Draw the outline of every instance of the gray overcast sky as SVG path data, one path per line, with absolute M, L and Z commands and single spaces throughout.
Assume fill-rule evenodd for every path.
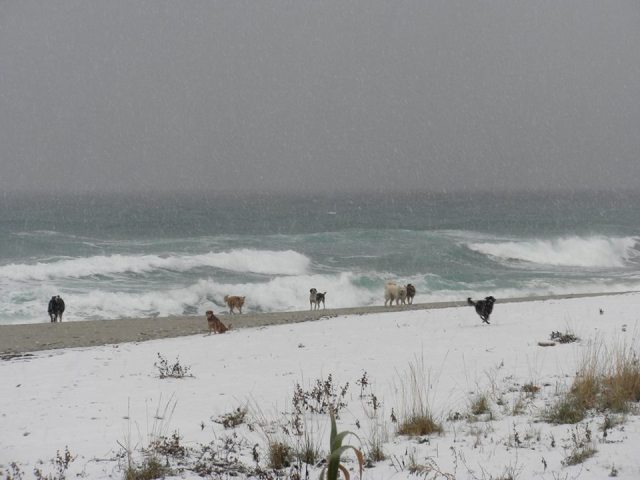
M 61 190 L 65 191 L 210 189 L 215 190 L 393 190 L 402 189 L 443 190 L 640 188 L 640 3 L 636 0 L 604 2 L 600 0 L 548 1 L 343 1 L 105 1 L 7 0 L 0 3 L 0 187 L 3 191 Z

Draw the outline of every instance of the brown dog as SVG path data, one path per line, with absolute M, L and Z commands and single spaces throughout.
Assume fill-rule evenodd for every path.
M 230 313 L 233 314 L 236 307 L 241 315 L 242 312 L 242 308 L 244 304 L 245 300 L 245 296 L 232 296 L 226 295 L 224 298 L 225 303 L 226 303 L 230 310 Z
M 231 326 L 227 327 L 214 315 L 213 311 L 210 310 L 206 312 L 207 321 L 209 328 L 209 336 L 213 332 L 222 334 L 229 330 Z

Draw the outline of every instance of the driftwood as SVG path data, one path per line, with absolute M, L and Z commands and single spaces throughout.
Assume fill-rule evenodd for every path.
M 556 344 L 555 342 L 547 341 L 539 341 L 538 344 L 538 346 L 544 347 L 555 346 Z

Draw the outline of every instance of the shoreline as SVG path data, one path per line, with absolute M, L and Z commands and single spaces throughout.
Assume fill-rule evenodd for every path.
M 137 318 L 47 323 L 0 325 L 0 359 L 8 359 L 28 353 L 46 350 L 98 346 L 142 341 L 209 333 L 205 316 L 197 316 L 177 316 L 150 318 Z M 453 302 L 438 302 L 388 307 L 382 305 L 316 310 L 219 315 L 225 324 L 231 324 L 233 329 L 250 328 L 273 325 L 297 323 L 341 316 L 362 315 L 417 310 L 427 310 L 467 306 L 466 300 Z M 637 291 L 612 292 L 552 295 L 499 299 L 496 303 L 515 303 L 631 294 Z

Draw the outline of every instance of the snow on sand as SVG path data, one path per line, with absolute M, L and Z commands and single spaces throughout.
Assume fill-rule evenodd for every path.
M 67 447 L 75 459 L 69 467 L 68 478 L 81 474 L 90 479 L 124 478 L 124 446 L 134 451 L 136 460 L 157 433 L 170 437 L 177 431 L 180 444 L 195 451 L 205 445 L 227 445 L 232 457 L 254 468 L 254 450 L 263 469 L 268 470 L 267 438 L 300 443 L 289 423 L 286 434 L 282 426 L 289 420 L 296 383 L 306 392 L 330 376 L 336 391 L 349 382 L 337 429 L 355 431 L 361 440 L 348 436 L 347 441 L 369 451 L 373 440 L 382 438 L 386 458 L 364 471 L 364 479 L 444 478 L 437 471 L 462 479 L 535 478 L 600 479 L 616 473 L 618 478 L 640 479 L 640 420 L 635 414 L 617 418 L 623 422 L 604 430 L 605 414 L 591 413 L 577 425 L 554 425 L 541 421 L 546 411 L 570 388 L 580 363 L 595 345 L 637 347 L 640 294 L 613 296 L 503 304 L 497 303 L 489 326 L 483 325 L 471 307 L 413 311 L 390 309 L 389 313 L 346 316 L 296 324 L 241 329 L 222 335 L 202 335 L 98 347 L 45 351 L 0 362 L 0 478 L 4 479 L 15 461 L 29 479 L 37 460 L 44 460 L 43 471 L 54 471 L 48 461 Z M 431 410 L 445 432 L 424 437 L 398 436 L 390 415 L 401 417 L 411 400 L 410 371 L 418 375 Z M 304 425 L 326 455 L 329 415 L 304 413 Z M 169 362 L 188 367 L 192 377 L 159 379 L 158 353 Z M 246 406 L 249 410 L 245 423 L 228 430 L 215 420 Z M 537 342 L 548 340 L 552 331 L 573 332 L 581 341 L 542 348 Z M 583 445 L 596 450 L 594 455 L 572 467 L 566 459 Z M 475 400 L 486 397 L 489 410 L 472 414 Z M 535 395 L 522 391 L 526 383 L 541 388 Z M 175 478 L 199 478 L 197 474 L 185 470 Z M 354 460 L 347 455 L 347 466 L 357 472 Z M 317 478 L 320 468 L 313 467 L 309 478 Z

